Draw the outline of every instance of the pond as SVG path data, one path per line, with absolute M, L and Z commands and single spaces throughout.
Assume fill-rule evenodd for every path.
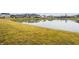
M 74 32 L 79 32 L 79 20 L 49 20 L 51 21 L 47 20 L 32 20 L 28 21 L 22 22 L 24 24 L 28 24 L 41 27 L 53 29 L 62 30 Z

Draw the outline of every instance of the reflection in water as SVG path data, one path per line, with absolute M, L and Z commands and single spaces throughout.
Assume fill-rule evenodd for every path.
M 23 22 L 30 23 L 36 23 L 49 21 L 55 21 L 53 20 L 27 20 Z M 66 24 L 69 20 L 58 20 L 58 21 L 62 21 L 60 22 L 64 21 Z M 76 23 L 79 23 L 79 20 L 71 20 L 72 21 Z
M 75 20 L 76 23 L 79 23 L 79 20 Z
M 79 32 L 79 20 L 51 20 L 53 21 L 45 20 L 29 20 L 25 22 L 21 22 L 24 24 L 28 24 L 37 26 L 42 27 L 53 29 L 66 30 L 66 31 Z
M 65 20 L 65 23 L 67 23 L 67 20 Z
M 47 20 L 27 20 L 22 22 L 30 23 L 34 23 L 45 22 Z
M 41 21 L 39 20 L 28 20 L 24 22 L 31 23 L 37 23 Z

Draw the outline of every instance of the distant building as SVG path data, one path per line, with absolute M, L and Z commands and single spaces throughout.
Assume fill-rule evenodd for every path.
M 16 14 L 14 15 L 9 16 L 11 17 L 14 18 L 12 17 L 19 18 L 29 18 L 33 17 L 38 18 L 41 16 L 37 14 Z
M 8 13 L 2 13 L 1 12 L 0 17 L 10 17 L 10 14 Z
M 75 17 L 79 17 L 79 13 L 78 15 L 75 15 Z
M 47 16 L 45 15 L 41 15 L 42 18 L 47 18 Z

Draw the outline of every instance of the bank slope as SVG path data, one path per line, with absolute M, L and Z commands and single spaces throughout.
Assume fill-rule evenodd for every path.
M 52 30 L 44 28 L 37 27 L 29 25 L 24 25 L 19 23 L 13 22 L 8 20 L 0 19 L 0 44 L 61 44 L 59 45 L 64 44 L 79 44 L 79 33 L 66 32 L 64 31 Z

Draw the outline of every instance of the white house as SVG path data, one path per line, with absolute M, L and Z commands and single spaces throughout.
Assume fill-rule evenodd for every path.
M 10 14 L 8 13 L 2 13 L 1 12 L 0 17 L 10 17 Z

